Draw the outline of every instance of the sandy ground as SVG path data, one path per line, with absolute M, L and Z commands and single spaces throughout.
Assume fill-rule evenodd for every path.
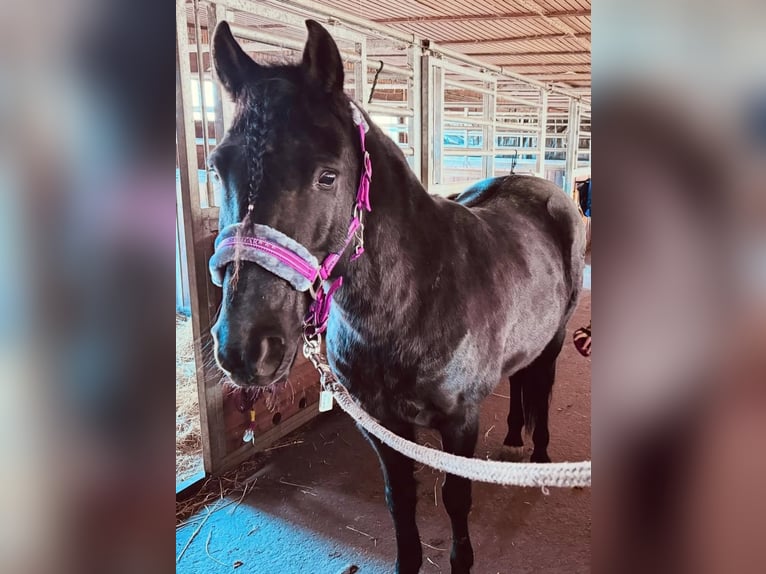
M 391 573 L 395 559 L 394 529 L 384 501 L 383 484 L 377 458 L 350 419 L 336 408 L 300 431 L 304 443 L 274 451 L 258 476 L 255 489 L 241 502 L 211 515 L 186 550 L 176 569 L 178 573 L 207 573 L 230 572 L 238 560 L 240 572 L 300 574 L 340 574 L 350 565 L 356 565 L 360 574 Z M 473 508 L 469 521 L 476 558 L 473 574 L 570 573 L 590 573 L 591 490 L 552 490 L 547 497 L 538 489 L 507 487 L 473 483 Z M 576 461 L 590 459 L 590 360 L 580 356 L 571 343 L 572 330 L 589 323 L 592 293 L 585 291 L 568 329 L 568 340 L 560 357 L 551 408 L 551 441 L 548 453 L 554 461 Z M 443 475 L 426 467 L 419 470 L 418 522 L 424 547 L 423 573 L 449 572 L 450 525 L 440 497 Z M 482 406 L 481 431 L 476 457 L 484 457 L 501 444 L 505 434 L 508 402 L 508 383 L 504 380 Z M 177 530 L 177 557 L 202 521 L 198 520 Z M 435 434 L 422 432 L 419 440 L 438 447 L 440 443 Z M 591 282 L 589 269 L 585 286 Z

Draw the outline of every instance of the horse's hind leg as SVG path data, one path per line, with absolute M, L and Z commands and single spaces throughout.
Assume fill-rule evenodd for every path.
M 395 574 L 417 574 L 422 564 L 422 549 L 416 521 L 416 482 L 414 476 L 414 465 L 413 461 L 382 443 L 380 440 L 366 432 L 363 428 L 359 427 L 378 453 L 385 481 L 385 495 L 388 507 L 394 523 L 397 547 L 397 560 Z M 410 425 L 398 425 L 389 429 L 408 440 L 414 440 L 414 428 Z
M 451 520 L 453 535 L 453 541 L 450 559 L 452 574 L 469 574 L 474 560 L 473 551 L 469 535 L 467 519 L 472 505 L 471 488 L 471 481 L 451 474 L 447 474 L 442 491 L 443 502 Z M 463 419 L 448 421 L 440 427 L 444 451 L 464 457 L 473 457 L 478 435 L 478 412 Z
M 523 446 L 522 429 L 524 424 L 524 420 L 522 404 L 522 387 L 521 382 L 514 377 L 510 377 L 510 405 L 509 414 L 507 419 L 508 427 L 508 432 L 503 442 L 504 447 L 507 447 L 502 454 L 500 458 L 511 460 L 519 459 L 523 454 Z
M 565 336 L 565 330 L 563 327 L 550 342 L 543 352 L 529 365 L 512 376 L 521 388 L 523 417 L 526 430 L 532 433 L 534 448 L 530 458 L 530 462 L 551 462 L 547 452 L 547 448 L 549 441 L 548 418 L 550 399 L 555 378 L 556 366 L 556 361 L 561 350 Z

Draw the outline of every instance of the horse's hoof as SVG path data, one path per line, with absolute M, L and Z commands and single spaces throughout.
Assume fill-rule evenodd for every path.
M 519 462 L 523 460 L 525 456 L 525 450 L 523 446 L 513 446 L 503 445 L 491 454 L 491 459 L 494 460 L 510 462 Z

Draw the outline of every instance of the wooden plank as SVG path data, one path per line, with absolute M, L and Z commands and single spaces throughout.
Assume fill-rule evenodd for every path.
M 212 250 L 212 235 L 205 231 L 200 203 L 198 170 L 196 157 L 195 128 L 192 111 L 191 84 L 192 75 L 188 52 L 189 39 L 186 21 L 186 3 L 182 0 L 176 1 L 176 100 L 177 106 L 176 129 L 181 185 L 179 197 L 182 209 L 192 314 L 192 325 L 201 425 L 201 438 L 203 445 L 203 461 L 206 472 L 212 473 L 218 471 L 225 456 L 225 437 L 222 431 L 224 418 L 221 388 L 217 383 L 219 375 L 206 366 L 209 362 L 203 350 L 208 339 L 212 316 L 210 303 L 216 299 L 210 294 L 205 247 L 209 244 Z
M 279 440 L 315 418 L 320 414 L 318 408 L 318 402 L 310 404 L 295 415 L 287 419 L 282 423 L 265 432 L 255 439 L 255 444 L 251 443 L 244 444 L 238 449 L 228 454 L 222 462 L 221 467 L 221 472 L 225 472 L 251 457 L 257 452 L 264 450 Z

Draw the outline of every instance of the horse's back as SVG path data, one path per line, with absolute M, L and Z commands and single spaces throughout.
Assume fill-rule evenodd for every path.
M 562 190 L 550 181 L 532 176 L 512 175 L 481 180 L 466 190 L 450 199 L 468 208 L 482 219 L 491 221 L 499 216 L 504 225 L 511 225 L 518 219 L 535 220 L 543 227 L 556 234 L 560 242 L 569 246 L 574 253 L 584 252 L 585 240 L 583 225 L 575 204 Z
M 482 227 L 484 241 L 493 246 L 493 258 L 513 261 L 514 276 L 508 282 L 516 313 L 535 308 L 540 299 L 539 295 L 545 293 L 546 306 L 535 313 L 538 321 L 549 324 L 545 331 L 561 328 L 573 311 L 581 290 L 584 261 L 585 236 L 584 227 L 575 204 L 561 189 L 551 182 L 537 177 L 515 175 L 483 180 L 452 199 L 466 209 L 483 224 L 463 226 L 465 236 L 472 236 L 477 232 L 471 228 Z

